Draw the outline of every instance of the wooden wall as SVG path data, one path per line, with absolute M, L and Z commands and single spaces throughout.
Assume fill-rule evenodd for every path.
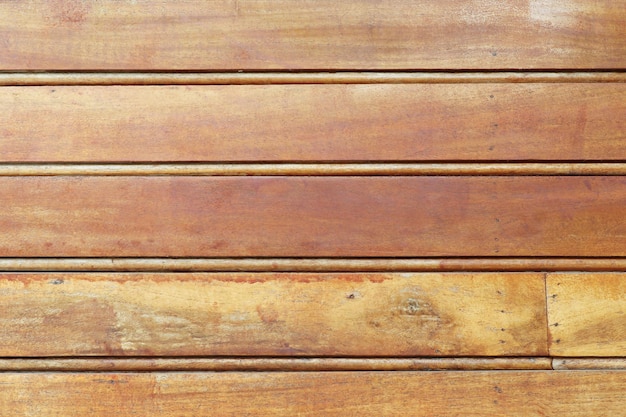
M 0 408 L 2 415 L 67 416 L 198 415 L 626 416 L 626 1 L 556 0 L 407 1 L 161 0 L 38 0 L 0 3 Z

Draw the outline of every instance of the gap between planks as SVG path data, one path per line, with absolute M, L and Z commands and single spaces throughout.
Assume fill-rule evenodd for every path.
M 553 272 L 557 271 L 606 272 L 619 272 L 626 271 L 626 258 L 506 258 L 501 258 L 0 258 L 0 272 L 189 272 L 373 272 L 529 272 L 538 271 Z
M 186 73 L 146 72 L 0 72 L 0 86 L 87 85 L 236 85 L 259 84 L 374 84 L 431 83 L 567 83 L 626 82 L 626 72 L 609 71 L 587 72 L 569 71 L 547 72 L 501 72 L 495 71 L 471 72 L 354 72 L 221 72 L 217 73 L 193 72 Z
M 556 175 L 569 176 L 626 175 L 626 163 L 616 162 L 606 163 L 558 162 L 530 162 L 508 163 L 504 162 L 482 163 L 398 163 L 386 162 L 384 163 L 151 163 L 110 164 L 38 163 L 0 163 L 0 176 L 168 176 L 173 175 L 196 176 L 428 176 L 432 175 L 451 176 L 552 176 Z

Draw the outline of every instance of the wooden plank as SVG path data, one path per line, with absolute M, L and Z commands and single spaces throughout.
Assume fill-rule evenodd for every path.
M 581 271 L 596 272 L 601 271 L 626 272 L 626 258 L 496 258 L 489 258 L 296 258 L 103 258 L 0 258 L 0 272 L 66 272 L 70 271 L 79 272 L 242 272 L 381 272 L 513 272 L 548 271 Z
M 309 371 L 401 371 L 484 370 L 551 370 L 552 359 L 547 357 L 495 357 L 481 358 L 477 357 L 415 358 L 321 358 L 317 357 L 297 358 L 272 357 L 202 358 L 194 357 L 176 358 L 148 357 L 150 358 L 124 357 L 90 358 L 60 358 L 0 358 L 0 372 L 14 371 L 29 372 L 103 372 L 157 372 L 161 371 L 174 372 L 188 371 L 221 372 L 227 371 L 286 372 Z M 626 369 L 624 365 L 619 369 Z
M 0 254 L 4 257 L 151 257 L 278 257 L 495 256 L 626 256 L 626 179 L 622 177 L 1 177 L 0 187 L 3 191 L 0 207 Z
M 626 357 L 620 358 L 554 358 L 552 361 L 553 368 L 559 370 L 598 370 L 602 369 L 611 370 L 626 370 Z
M 366 84 L 459 83 L 619 83 L 626 82 L 626 73 L 618 71 L 583 71 L 563 70 L 558 72 L 552 71 L 533 71 L 529 72 L 517 71 L 464 71 L 460 72 L 416 71 L 349 71 L 333 72 L 329 71 L 299 72 L 266 71 L 260 72 L 169 72 L 165 71 L 153 72 L 104 72 L 100 71 L 78 72 L 0 72 L 0 86 L 20 86 L 127 85 L 240 85 L 289 84 Z
M 263 274 L 180 274 L 0 274 L 0 356 L 83 356 L 87 355 L 170 356 L 451 356 L 534 356 L 547 354 L 546 326 L 545 307 L 543 274 L 291 274 L 285 273 Z
M 288 0 L 247 0 L 229 1 L 219 0 L 168 2 L 145 0 L 109 3 L 90 0 L 36 0 L 27 2 L 0 2 L 0 35 L 2 51 L 0 70 L 128 70 L 349 69 L 519 69 L 625 68 L 626 60 L 625 28 L 626 4 L 623 0 L 568 0 L 509 0 L 504 5 L 498 0 L 473 1 L 445 0 L 438 2 L 391 0 L 384 3 L 324 0 L 294 3 Z
M 395 416 L 400 415 L 423 416 L 581 416 L 626 416 L 626 371 L 543 371 L 445 372 L 327 372 L 281 373 L 0 373 L 0 407 L 12 415 L 64 416 L 71 415 L 110 416 L 153 415 L 182 417 L 203 415 L 222 416 L 248 415 L 263 416 Z
M 446 175 L 465 176 L 554 176 L 558 175 L 575 176 L 626 176 L 626 163 L 610 162 L 583 163 L 561 162 L 543 162 L 539 163 L 521 162 L 469 163 L 465 162 L 455 163 L 397 163 L 383 162 L 381 163 L 158 163 L 98 164 L 34 163 L 0 163 L 0 176 L 160 176 L 171 175 L 194 176 L 442 176 Z
M 626 356 L 626 275 L 618 273 L 566 274 L 555 273 L 547 275 L 547 291 L 550 338 L 550 353 L 555 356 Z
M 12 110 L 0 113 L 0 162 L 165 162 L 354 161 L 511 161 L 546 160 L 577 161 L 625 160 L 626 102 L 626 84 L 597 83 L 585 84 L 502 84 L 323 85 L 215 86 L 146 86 L 10 87 L 0 88 L 0 107 Z

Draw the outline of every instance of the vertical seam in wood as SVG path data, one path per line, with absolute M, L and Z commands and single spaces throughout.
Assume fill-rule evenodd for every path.
M 546 338 L 546 347 L 545 352 L 550 358 L 551 367 L 554 371 L 553 363 L 553 359 L 551 355 L 551 336 L 549 326 L 549 316 L 548 293 L 547 283 L 548 277 L 548 272 L 543 272 L 544 288 L 545 312 L 544 316 L 545 320 Z

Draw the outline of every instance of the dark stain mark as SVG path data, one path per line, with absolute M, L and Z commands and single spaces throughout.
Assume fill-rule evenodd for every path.
M 559 339 L 557 339 L 556 338 L 555 343 L 559 344 L 561 340 Z
M 50 283 L 54 285 L 59 285 L 64 283 L 64 280 L 62 279 L 56 279 L 50 282 Z
M 494 391 L 498 393 L 498 394 L 502 394 L 503 392 L 503 391 L 499 386 L 495 385 L 494 387 Z
M 494 97 L 494 95 L 490 95 L 489 98 L 493 99 Z
M 499 340 L 499 343 L 502 344 L 506 344 L 506 341 L 504 340 Z
M 496 51 L 491 51 L 491 55 L 494 57 L 498 55 L 498 52 Z
M 558 321 L 557 323 L 554 323 L 553 325 L 554 327 L 558 327 L 559 325 Z

